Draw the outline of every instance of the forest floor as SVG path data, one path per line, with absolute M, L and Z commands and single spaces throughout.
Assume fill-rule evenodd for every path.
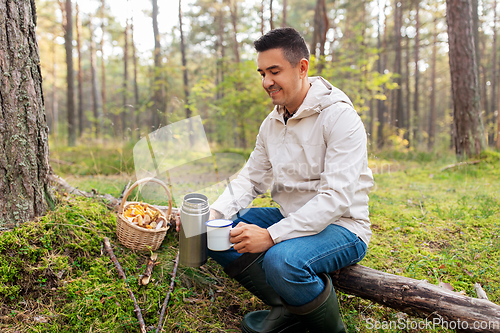
M 98 201 L 61 194 L 56 196 L 56 209 L 35 221 L 26 223 L 13 230 L 0 232 L 0 332 L 138 332 L 138 323 L 125 283 L 120 279 L 102 244 L 103 237 L 110 237 L 115 253 L 125 272 L 128 284 L 138 300 L 147 328 L 153 332 L 158 324 L 160 309 L 168 289 L 178 245 L 177 233 L 170 229 L 158 253 L 159 257 L 149 285 L 139 287 L 138 276 L 143 273 L 148 254 L 131 251 L 120 244 L 116 237 L 116 214 Z M 370 210 L 373 234 L 368 253 L 360 264 L 390 273 L 428 281 L 434 284 L 449 284 L 457 291 L 475 298 L 474 283 L 480 283 L 491 301 L 500 304 L 500 276 L 498 269 L 500 252 L 500 153 L 485 152 L 476 164 L 459 165 L 443 170 L 448 165 L 454 163 L 453 155 L 437 157 L 427 154 L 419 154 L 390 152 L 370 156 L 370 164 L 374 172 L 375 186 L 370 195 Z M 215 262 L 210 259 L 200 268 L 178 267 L 175 287 L 165 315 L 164 332 L 239 332 L 240 319 L 249 311 L 267 308 L 260 301 L 229 278 Z M 134 180 L 131 150 L 101 147 L 51 148 L 51 163 L 55 172 L 74 186 L 86 191 L 93 190 L 118 197 L 127 183 Z M 419 330 L 401 326 L 388 328 L 384 324 L 423 320 L 360 298 L 337 291 L 344 321 L 349 332 L 449 332 L 445 327 Z M 253 206 L 276 206 L 267 193 L 254 200 Z

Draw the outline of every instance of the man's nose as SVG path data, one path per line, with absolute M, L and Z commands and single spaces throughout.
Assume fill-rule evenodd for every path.
M 267 89 L 272 86 L 274 85 L 274 80 L 270 79 L 272 78 L 267 77 L 263 77 L 262 82 L 263 87 L 266 89 Z

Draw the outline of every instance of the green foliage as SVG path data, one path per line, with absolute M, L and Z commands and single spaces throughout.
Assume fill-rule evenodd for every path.
M 118 175 L 124 173 L 130 174 L 134 171 L 133 150 L 133 143 L 117 144 L 107 144 L 86 143 L 73 147 L 51 145 L 50 158 L 52 159 L 51 164 L 56 174 L 63 175 L 70 174 L 76 176 L 99 175 Z

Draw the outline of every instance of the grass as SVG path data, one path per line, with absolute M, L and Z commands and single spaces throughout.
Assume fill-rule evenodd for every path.
M 147 254 L 136 253 L 121 246 L 115 237 L 115 215 L 98 202 L 69 196 L 59 196 L 57 209 L 36 221 L 26 223 L 17 229 L 0 233 L 0 332 L 137 332 L 138 325 L 125 284 L 118 278 L 115 268 L 102 249 L 102 236 L 110 237 L 116 254 L 125 271 L 130 285 L 142 309 L 146 325 L 151 329 L 157 324 L 159 311 L 169 285 L 173 262 L 178 246 L 176 232 L 170 231 L 158 252 L 160 262 L 154 269 L 152 282 L 147 287 L 139 287 L 137 281 L 144 268 Z M 442 171 L 443 167 L 453 162 L 450 157 L 432 158 L 425 154 L 406 155 L 385 153 L 371 158 L 370 163 L 375 173 L 375 186 L 370 196 L 370 208 L 373 234 L 368 253 L 361 264 L 386 272 L 428 281 L 433 284 L 448 283 L 456 290 L 476 298 L 473 284 L 479 282 L 492 302 L 500 304 L 500 278 L 497 271 L 500 258 L 500 154 L 489 152 L 482 155 L 480 164 L 459 166 Z M 199 269 L 179 267 L 176 285 L 166 313 L 165 332 L 238 332 L 241 319 L 246 312 L 266 308 L 261 302 L 225 275 L 216 263 L 211 260 Z M 94 189 L 118 196 L 127 182 L 133 179 L 128 161 L 111 161 L 129 155 L 104 146 L 86 155 L 86 147 L 62 148 L 58 159 L 68 162 L 55 170 L 72 184 L 86 190 Z M 381 324 L 414 319 L 400 312 L 357 297 L 338 292 L 341 310 L 349 332 L 410 332 L 418 330 L 385 327 Z M 253 206 L 276 206 L 267 193 L 254 200 Z M 424 329 L 418 332 L 449 332 L 446 328 Z M 68 177 L 76 169 L 82 171 L 78 176 Z

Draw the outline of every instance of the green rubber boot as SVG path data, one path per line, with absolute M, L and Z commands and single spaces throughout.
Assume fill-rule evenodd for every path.
M 298 316 L 300 320 L 308 329 L 311 333 L 345 333 L 346 330 L 341 318 L 338 301 L 329 274 L 322 274 L 321 277 L 325 284 L 325 288 L 321 294 L 317 298 L 306 304 L 301 306 L 294 306 L 288 305 L 282 300 L 283 303 L 287 310 Z
M 306 331 L 303 325 L 296 316 L 289 312 L 282 304 L 280 297 L 271 286 L 267 284 L 264 271 L 262 269 L 262 263 L 265 253 L 254 254 L 246 253 L 239 258 L 227 266 L 224 270 L 229 276 L 235 279 L 244 287 L 254 295 L 260 299 L 267 305 L 271 306 L 271 310 L 254 311 L 245 315 L 241 325 L 242 332 L 247 333 L 259 333 L 263 332 L 272 333 L 284 332 L 297 333 L 302 333 Z

